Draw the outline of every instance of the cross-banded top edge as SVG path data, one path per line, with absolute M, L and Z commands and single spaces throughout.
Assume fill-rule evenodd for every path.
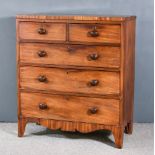
M 47 15 L 49 16 L 43 15 L 17 15 L 16 18 L 19 19 L 36 19 L 49 20 L 47 19 L 52 20 L 79 20 L 83 21 L 88 20 L 92 21 L 90 20 L 103 21 L 121 21 L 132 20 L 136 18 L 136 16 L 61 16 L 63 15 L 59 16 L 55 16 L 54 14 L 54 16 L 50 15 L 52 16 Z

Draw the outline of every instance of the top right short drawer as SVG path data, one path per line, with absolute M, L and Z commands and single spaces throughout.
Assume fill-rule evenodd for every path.
M 120 25 L 101 24 L 100 24 L 69 24 L 69 41 L 78 42 L 99 43 L 120 43 L 120 33 L 121 29 Z

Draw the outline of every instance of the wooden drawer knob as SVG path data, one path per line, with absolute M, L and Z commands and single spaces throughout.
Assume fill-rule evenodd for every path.
M 91 107 L 93 108 L 89 108 L 88 111 L 89 114 L 96 114 L 98 112 L 98 108 L 96 107 Z
M 99 84 L 99 80 L 91 80 L 89 83 L 90 86 L 97 86 Z
M 42 75 L 38 76 L 38 81 L 41 82 L 46 82 L 47 80 L 46 76 Z
M 39 103 L 39 109 L 42 110 L 46 110 L 48 107 L 46 103 Z
M 47 33 L 46 29 L 42 28 L 39 28 L 38 31 L 39 34 L 43 35 Z
M 39 57 L 44 57 L 48 54 L 44 51 L 39 51 L 38 54 Z
M 99 32 L 96 30 L 96 26 L 94 26 L 92 31 L 90 31 L 88 32 L 88 36 L 93 37 L 98 37 L 99 36 Z
M 93 60 L 97 60 L 99 57 L 99 55 L 94 53 L 95 54 L 92 54 L 88 55 L 88 59 L 89 61 Z

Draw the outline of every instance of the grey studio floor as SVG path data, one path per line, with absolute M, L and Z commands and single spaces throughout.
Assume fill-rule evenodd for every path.
M 100 131 L 92 133 L 86 134 L 81 134 L 77 132 L 76 133 L 68 132 L 55 131 L 49 130 L 41 126 L 34 124 L 28 124 L 26 128 L 25 136 L 21 138 L 17 137 L 17 123 L 0 123 L 0 155 L 153 155 L 153 139 L 154 135 L 153 130 L 153 124 L 143 124 L 138 123 L 134 124 L 134 131 L 132 135 L 124 134 L 124 144 L 123 149 L 118 149 L 114 147 L 113 138 L 112 134 L 107 131 Z

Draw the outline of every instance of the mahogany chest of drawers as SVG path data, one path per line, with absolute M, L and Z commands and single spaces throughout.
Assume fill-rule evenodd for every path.
M 123 17 L 111 17 L 77 16 L 24 16 L 20 15 L 16 17 L 17 33 L 17 66 L 18 88 L 18 136 L 23 136 L 26 124 L 29 122 L 35 122 L 48 128 L 53 129 L 60 129 L 66 131 L 77 131 L 85 133 L 103 129 L 112 131 L 115 141 L 116 147 L 122 148 L 124 130 L 128 134 L 132 134 L 133 122 L 133 107 L 134 85 L 134 70 L 135 36 L 135 16 Z

